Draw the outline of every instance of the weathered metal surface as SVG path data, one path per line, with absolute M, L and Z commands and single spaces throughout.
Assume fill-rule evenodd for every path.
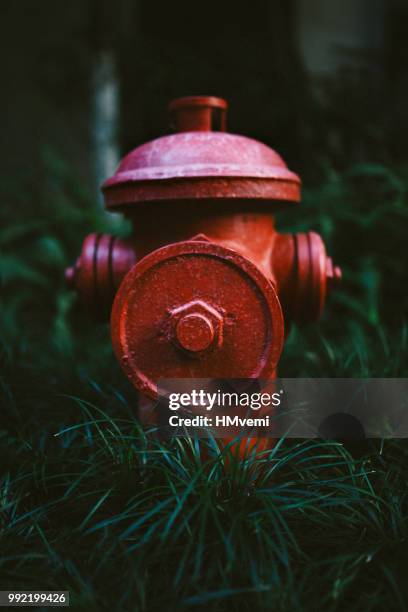
M 249 138 L 219 131 L 212 131 L 215 110 L 225 112 L 226 102 L 216 98 L 194 97 L 177 100 L 170 105 L 173 120 L 180 133 L 162 137 L 140 146 L 126 156 L 122 161 L 116 173 L 104 183 L 103 188 L 107 209 L 130 207 L 137 202 L 158 201 L 173 202 L 182 199 L 227 199 L 246 198 L 252 201 L 261 200 L 295 202 L 300 201 L 300 178 L 289 170 L 283 160 L 274 150 L 262 143 Z M 220 128 L 224 128 L 226 119 L 220 118 Z
M 92 233 L 84 240 L 81 253 L 74 265 L 66 269 L 65 277 L 68 288 L 76 290 L 85 306 L 98 318 L 105 318 L 109 316 L 115 293 L 125 275 L 134 264 L 136 260 L 135 250 L 129 240 L 123 240 L 110 235 Z
M 263 144 L 248 138 L 225 133 L 227 103 L 221 99 L 195 96 L 174 101 L 170 106 L 171 121 L 179 133 L 158 139 L 139 147 L 123 159 L 115 175 L 103 185 L 107 209 L 124 211 L 133 224 L 133 232 L 128 240 L 93 234 L 87 237 L 75 266 L 66 271 L 67 282 L 95 312 L 108 314 L 114 299 L 111 322 L 113 347 L 121 365 L 144 399 L 141 405 L 157 396 L 157 380 L 165 378 L 274 378 L 284 340 L 284 330 L 294 321 L 301 323 L 318 319 L 323 310 L 327 294 L 341 279 L 341 271 L 327 255 L 323 241 L 317 233 L 281 234 L 275 230 L 275 212 L 286 203 L 300 200 L 300 179 L 290 171 L 277 153 Z M 154 411 L 141 411 L 141 419 L 154 420 Z
M 236 252 L 211 242 L 194 240 L 165 246 L 145 257 L 132 268 L 118 290 L 112 312 L 112 340 L 116 356 L 133 384 L 143 393 L 152 398 L 157 398 L 157 379 L 163 378 L 270 378 L 275 370 L 283 345 L 284 329 L 281 307 L 273 285 L 253 263 Z
M 170 102 L 168 109 L 170 117 L 170 122 L 172 127 L 176 132 L 197 131 L 226 131 L 226 111 L 228 107 L 226 100 L 212 96 L 189 96 L 187 97 L 178 98 Z
M 277 234 L 274 243 L 271 259 L 271 267 L 278 286 L 278 290 L 286 320 L 292 320 L 298 323 L 305 323 L 318 320 L 322 314 L 328 292 L 336 287 L 341 278 L 341 271 L 339 267 L 333 265 L 332 259 L 327 256 L 324 244 L 320 236 L 314 232 L 293 234 Z

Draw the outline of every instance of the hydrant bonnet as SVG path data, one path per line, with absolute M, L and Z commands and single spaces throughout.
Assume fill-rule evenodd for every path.
M 170 106 L 170 112 L 179 133 L 159 138 L 137 147 L 122 160 L 116 173 L 103 184 L 103 190 L 107 208 L 112 210 L 147 201 L 173 201 L 183 199 L 212 199 L 232 200 L 237 198 L 258 201 L 300 202 L 300 178 L 289 170 L 283 160 L 273 149 L 253 139 L 220 131 L 213 131 L 214 110 L 225 112 L 227 103 L 219 98 L 196 96 L 176 100 Z M 218 126 L 221 130 L 225 130 L 225 120 L 221 119 Z

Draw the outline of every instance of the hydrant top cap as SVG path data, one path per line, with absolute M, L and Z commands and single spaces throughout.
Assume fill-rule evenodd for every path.
M 107 209 L 127 208 L 138 202 L 216 199 L 228 200 L 239 199 L 296 202 L 300 201 L 300 178 L 289 170 L 283 160 L 274 150 L 262 143 L 253 139 L 225 132 L 227 102 L 221 99 L 207 96 L 192 96 L 175 100 L 169 106 L 171 122 L 177 133 L 155 139 L 138 147 L 123 158 L 115 174 L 102 185 Z

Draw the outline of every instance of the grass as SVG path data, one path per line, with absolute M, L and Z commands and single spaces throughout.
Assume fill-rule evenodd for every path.
M 69 589 L 72 607 L 87 610 L 329 610 L 405 610 L 408 606 L 406 575 L 408 567 L 407 445 L 405 441 L 377 440 L 351 445 L 319 440 L 280 440 L 274 449 L 238 462 L 209 443 L 206 462 L 202 458 L 203 446 L 179 440 L 161 444 L 152 432 L 141 431 L 136 416 L 137 398 L 112 356 L 106 325 L 91 324 L 62 283 L 62 269 L 76 257 L 82 237 L 89 231 L 104 230 L 110 225 L 62 163 L 49 154 L 24 184 L 3 183 L 0 274 L 2 295 L 0 373 L 0 589 Z M 290 333 L 279 372 L 285 376 L 407 376 L 408 360 L 406 265 L 407 184 L 402 167 L 398 172 L 382 166 L 364 165 L 342 174 L 329 170 L 321 184 L 306 192 L 301 209 L 281 216 L 281 228 L 319 230 L 346 274 L 342 290 L 332 297 L 322 322 Z

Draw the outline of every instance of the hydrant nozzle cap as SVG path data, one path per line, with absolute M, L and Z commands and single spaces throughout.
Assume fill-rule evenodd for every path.
M 284 324 L 280 303 L 273 285 L 256 265 L 237 252 L 211 242 L 189 240 L 165 246 L 143 257 L 128 273 L 119 288 L 114 301 L 111 322 L 112 341 L 116 356 L 133 384 L 145 395 L 157 400 L 158 380 L 180 378 L 268 378 L 273 376 L 283 346 Z

